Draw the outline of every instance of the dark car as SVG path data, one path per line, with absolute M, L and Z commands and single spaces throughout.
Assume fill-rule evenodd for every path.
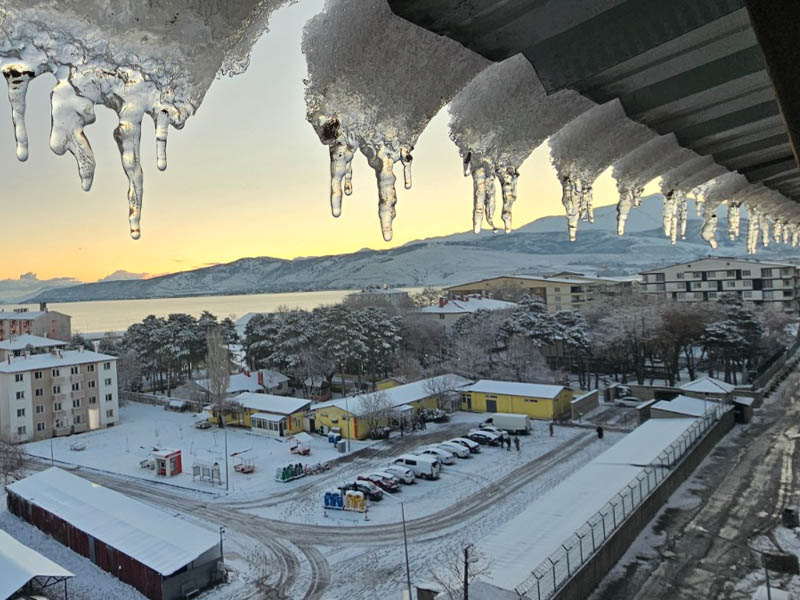
M 350 490 L 362 492 L 366 498 L 372 501 L 380 501 L 383 497 L 383 491 L 376 485 L 368 481 L 360 480 L 355 481 L 344 485 L 339 488 L 343 493 Z
M 501 438 L 492 432 L 477 430 L 472 430 L 463 436 L 482 445 L 491 445 L 496 446 L 500 444 Z
M 194 424 L 194 428 L 201 429 L 208 429 L 212 427 L 212 424 L 208 421 L 199 421 Z
M 357 481 L 367 481 L 376 485 L 386 492 L 397 492 L 400 488 L 399 480 L 395 477 L 387 473 L 374 472 L 376 473 L 371 473 L 357 476 Z

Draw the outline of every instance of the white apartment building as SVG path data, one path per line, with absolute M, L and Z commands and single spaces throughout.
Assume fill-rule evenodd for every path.
M 116 357 L 86 350 L 65 350 L 53 349 L 48 352 L 15 356 L 7 354 L 0 364 L 0 439 L 12 443 L 32 441 L 102 428 L 116 424 L 119 419 L 119 406 L 117 384 Z
M 800 289 L 800 277 L 797 266 L 790 263 L 768 262 L 744 259 L 720 257 L 708 257 L 694 261 L 670 265 L 642 273 L 643 279 L 643 292 L 653 294 L 658 294 L 679 302 L 714 301 L 724 294 L 737 294 L 747 305 L 773 305 L 789 312 L 796 312 L 798 308 L 798 293 Z

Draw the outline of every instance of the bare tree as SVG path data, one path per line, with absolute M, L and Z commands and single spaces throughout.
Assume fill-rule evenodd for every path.
M 3 484 L 8 484 L 22 476 L 23 460 L 22 454 L 18 446 L 10 444 L 6 442 L 0 441 L 0 478 L 2 478 Z
M 230 373 L 229 352 L 223 338 L 221 329 L 218 325 L 209 328 L 207 335 L 207 351 L 206 362 L 208 378 L 208 388 L 211 402 L 215 409 L 221 427 L 225 427 L 224 416 L 230 408 L 227 398 L 227 391 L 230 381 Z
M 380 390 L 360 397 L 361 416 L 367 424 L 370 432 L 387 424 L 391 413 L 391 406 L 387 395 L 384 391 Z
M 425 391 L 428 395 L 437 399 L 437 407 L 448 412 L 453 412 L 459 408 L 459 400 L 455 392 L 456 382 L 452 375 L 441 375 L 443 376 L 431 377 L 426 380 L 423 386 Z
M 445 546 L 442 553 L 441 560 L 436 561 L 437 569 L 430 569 L 430 575 L 433 580 L 441 589 L 445 600 L 459 600 L 466 597 L 464 587 L 489 572 L 491 568 L 491 561 L 482 553 L 475 548 L 471 543 L 461 540 Z
M 496 376 L 501 379 L 508 379 L 513 381 L 550 384 L 555 382 L 555 374 L 548 366 L 538 346 L 526 336 L 514 335 L 509 340 L 496 369 Z

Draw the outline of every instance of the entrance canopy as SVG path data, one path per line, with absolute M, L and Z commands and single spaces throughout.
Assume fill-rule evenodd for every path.
M 35 579 L 42 587 L 63 581 L 74 576 L 73 574 L 39 553 L 21 543 L 5 532 L 0 529 L 0 598 L 8 598 Z

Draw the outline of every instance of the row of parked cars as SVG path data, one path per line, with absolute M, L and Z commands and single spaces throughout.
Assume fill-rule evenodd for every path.
M 400 490 L 402 485 L 414 484 L 417 477 L 430 480 L 438 479 L 443 465 L 452 465 L 459 459 L 466 459 L 481 452 L 481 445 L 500 445 L 510 434 L 490 424 L 481 424 L 478 429 L 472 429 L 463 436 L 421 447 L 413 453 L 404 454 L 396 458 L 387 466 L 375 471 L 359 475 L 351 482 L 339 488 L 344 492 L 348 490 L 361 491 L 370 501 L 381 501 L 385 492 L 394 493 Z

